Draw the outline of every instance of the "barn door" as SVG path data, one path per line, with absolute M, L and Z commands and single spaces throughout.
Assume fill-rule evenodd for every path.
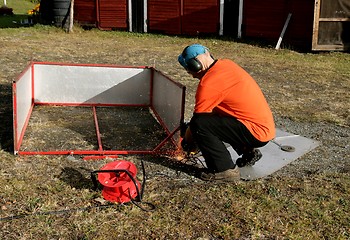
M 101 29 L 106 30 L 110 30 L 117 29 L 126 30 L 128 26 L 127 2 L 127 1 L 128 0 L 97 0 L 98 23 L 98 27 Z
M 312 50 L 350 50 L 350 0 L 315 0 L 314 23 L 313 37 L 312 46 Z

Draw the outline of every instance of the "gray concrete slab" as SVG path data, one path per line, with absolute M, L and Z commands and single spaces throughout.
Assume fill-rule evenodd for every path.
M 263 153 L 263 157 L 254 165 L 240 168 L 241 178 L 247 180 L 252 180 L 265 177 L 277 171 L 303 155 L 317 147 L 320 144 L 316 141 L 299 135 L 295 135 L 278 129 L 276 129 L 276 138 L 265 146 L 259 149 Z M 228 149 L 234 161 L 239 157 L 232 147 L 228 145 Z M 203 162 L 204 162 L 203 156 L 198 159 Z M 293 151 L 285 151 L 285 150 L 295 149 Z M 286 146 L 287 148 L 283 150 Z

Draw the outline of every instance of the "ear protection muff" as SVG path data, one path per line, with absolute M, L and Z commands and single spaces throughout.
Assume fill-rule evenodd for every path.
M 200 61 L 199 62 L 196 58 L 192 58 L 186 61 L 187 66 L 187 70 L 191 71 L 192 72 L 196 72 L 196 73 L 200 71 L 203 67 Z
M 187 70 L 192 72 L 196 72 L 196 73 L 202 70 L 202 65 L 200 61 L 199 61 L 195 58 L 191 58 L 187 60 L 186 59 L 187 52 L 186 52 L 189 46 L 187 46 L 183 51 L 181 55 L 182 56 L 181 61 L 183 61 L 184 64 L 182 64 L 185 68 Z

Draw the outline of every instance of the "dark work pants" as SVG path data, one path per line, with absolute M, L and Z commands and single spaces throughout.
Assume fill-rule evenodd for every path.
M 191 131 L 196 142 L 204 157 L 208 169 L 214 172 L 220 172 L 236 167 L 234 163 L 229 152 L 223 142 L 230 144 L 237 153 L 241 155 L 246 151 L 266 145 L 268 142 L 262 142 L 256 139 L 245 126 L 245 125 L 233 117 L 225 116 L 221 116 L 214 114 L 208 114 L 205 113 L 201 114 L 195 114 L 190 121 L 190 125 Z

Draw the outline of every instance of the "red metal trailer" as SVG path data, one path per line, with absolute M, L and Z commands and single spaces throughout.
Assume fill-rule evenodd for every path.
M 67 154 L 88 155 L 143 154 L 154 154 L 165 153 L 170 149 L 177 151 L 180 135 L 180 125 L 183 120 L 185 95 L 185 87 L 166 76 L 152 67 L 141 66 L 137 67 L 94 64 L 78 64 L 39 62 L 33 62 L 24 70 L 13 84 L 14 150 L 16 154 Z

